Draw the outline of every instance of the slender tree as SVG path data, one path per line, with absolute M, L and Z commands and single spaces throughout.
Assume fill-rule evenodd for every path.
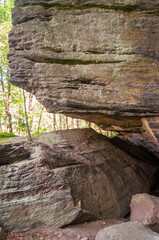
M 32 138 L 30 132 L 28 120 L 27 114 L 26 103 L 25 93 L 23 89 L 23 91 L 24 105 L 25 112 L 25 116 L 27 128 L 28 136 L 30 141 L 32 141 Z
M 57 130 L 56 125 L 57 127 L 56 118 L 56 114 L 53 114 L 53 130 L 56 131 Z
M 42 119 L 43 111 L 44 111 L 44 107 L 42 107 L 41 110 L 40 117 L 39 115 L 38 128 L 38 134 L 40 131 L 40 127 Z
M 69 123 L 67 115 L 66 117 L 66 126 L 68 130 L 69 128 Z

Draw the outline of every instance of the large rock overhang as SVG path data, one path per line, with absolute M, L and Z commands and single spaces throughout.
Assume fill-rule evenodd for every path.
M 159 116 L 159 33 L 158 29 L 159 25 L 159 1 L 134 1 L 130 0 L 126 1 L 106 0 L 95 1 L 59 0 L 46 1 L 28 0 L 15 0 L 15 7 L 13 10 L 13 27 L 10 33 L 9 40 L 10 47 L 9 58 L 9 63 L 11 71 L 11 82 L 16 85 L 36 95 L 37 99 L 44 105 L 49 112 L 57 112 L 94 122 L 104 128 L 115 129 L 117 125 L 120 131 L 123 129 L 129 131 L 138 131 L 141 126 L 140 118 L 145 117 Z

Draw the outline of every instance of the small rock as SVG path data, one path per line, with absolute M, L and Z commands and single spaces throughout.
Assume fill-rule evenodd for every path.
M 150 227 L 153 231 L 159 232 L 159 197 L 152 196 L 145 193 L 143 194 L 137 194 L 132 197 L 131 206 L 131 215 L 130 217 L 131 221 L 139 221 L 141 222 L 146 226 Z
M 40 236 L 40 240 L 45 240 L 45 237 L 44 236 Z
M 80 236 L 79 234 L 77 237 L 79 240 L 89 240 L 89 238 Z
M 61 232 L 56 236 L 61 237 L 63 236 L 63 233 Z
M 145 226 L 140 222 L 133 221 L 135 222 L 130 222 L 113 225 L 109 227 L 105 228 L 98 233 L 95 239 L 96 240 L 159 240 L 159 234 L 153 232 L 148 228 Z

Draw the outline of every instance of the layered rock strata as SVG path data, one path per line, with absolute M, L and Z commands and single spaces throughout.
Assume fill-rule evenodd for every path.
M 10 50 L 9 55 L 9 63 L 11 71 L 11 82 L 16 85 L 29 91 L 35 94 L 41 103 L 46 107 L 49 112 L 61 112 L 69 116 L 80 118 L 93 122 L 104 128 L 121 131 L 141 131 L 142 124 L 141 117 L 159 116 L 159 63 L 158 59 L 159 55 L 159 0 L 145 1 L 141 0 L 137 1 L 101 0 L 97 1 L 93 0 L 80 1 L 76 0 L 52 0 L 48 1 L 28 0 L 15 0 L 15 7 L 13 10 L 13 27 L 9 37 Z
M 24 231 L 44 225 L 51 226 L 55 229 L 72 223 L 77 223 L 93 219 L 105 219 L 117 217 L 124 217 L 129 211 L 129 207 L 132 196 L 138 193 L 149 192 L 152 183 L 153 175 L 156 169 L 146 163 L 140 162 L 114 146 L 103 136 L 90 129 L 61 131 L 44 134 L 38 137 L 36 142 L 25 142 L 2 145 L 0 145 L 1 158 L 0 175 L 0 225 L 9 231 L 20 232 Z M 20 149 L 24 149 L 24 155 L 22 155 Z M 17 152 L 17 160 L 15 157 L 15 152 Z

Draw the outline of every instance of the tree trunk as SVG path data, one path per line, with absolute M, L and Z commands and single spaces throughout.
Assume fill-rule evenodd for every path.
M 56 125 L 57 125 L 56 120 L 56 114 L 53 114 L 53 128 L 55 132 L 57 130 Z
M 27 127 L 28 136 L 30 141 L 32 141 L 32 137 L 31 136 L 29 127 L 27 114 L 26 103 L 25 93 L 23 89 L 23 92 L 24 103 L 25 115 Z
M 71 122 L 71 127 L 73 130 L 74 126 L 74 119 L 72 117 Z
M 3 79 L 3 75 L 2 68 L 1 69 L 1 81 L 2 91 L 3 99 L 5 107 L 6 118 L 7 132 L 12 132 L 12 122 L 11 109 L 10 111 L 11 105 L 11 86 L 9 82 L 9 71 L 7 68 L 7 83 L 8 93 L 5 92 L 5 88 Z
M 40 126 L 41 122 L 44 109 L 44 107 L 42 107 L 39 119 L 38 126 L 38 132 L 39 134 Z
M 33 94 L 31 94 L 29 95 L 28 108 L 30 117 L 29 118 L 30 122 L 29 120 L 30 133 L 32 128 L 34 116 L 33 99 Z
M 66 115 L 66 126 L 68 130 L 69 128 L 68 117 Z
M 11 85 L 9 81 L 9 70 L 7 67 L 7 76 L 8 90 L 8 107 L 7 108 L 8 112 L 7 110 L 8 116 L 8 126 L 9 132 L 10 132 L 14 131 L 12 129 L 12 122 L 11 107 Z
M 91 127 L 91 123 L 90 121 L 88 125 L 89 127 L 90 129 Z
M 62 130 L 62 121 L 61 114 L 59 114 L 60 122 L 60 130 Z
M 80 128 L 79 121 L 79 119 L 76 119 L 77 127 L 78 128 Z

